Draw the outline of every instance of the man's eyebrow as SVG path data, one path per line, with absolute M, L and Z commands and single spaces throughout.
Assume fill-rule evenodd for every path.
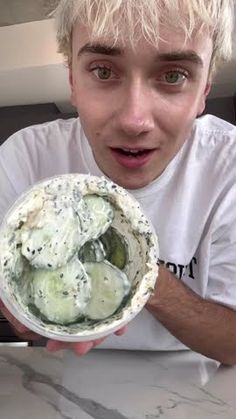
M 191 62 L 199 66 L 203 67 L 203 61 L 199 55 L 194 51 L 189 50 L 185 51 L 175 51 L 167 53 L 161 53 L 157 55 L 157 60 L 164 62 L 186 61 Z M 78 50 L 78 56 L 80 56 L 87 53 L 92 54 L 99 54 L 111 56 L 120 56 L 124 54 L 124 52 L 121 48 L 114 46 L 110 46 L 97 42 L 99 43 L 87 43 Z
M 118 47 L 112 47 L 104 44 L 98 43 L 90 44 L 92 43 L 88 43 L 81 47 L 78 52 L 78 56 L 80 56 L 87 53 L 98 54 L 108 55 L 113 56 L 119 56 L 123 54 L 123 51 Z
M 201 57 L 194 51 L 190 50 L 191 51 L 176 51 L 168 53 L 164 53 L 158 54 L 158 55 L 157 59 L 161 61 L 166 61 L 170 62 L 179 61 L 187 61 L 198 65 L 202 67 L 203 65 L 203 61 Z

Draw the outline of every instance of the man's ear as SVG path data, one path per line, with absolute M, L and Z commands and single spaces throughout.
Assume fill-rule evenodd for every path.
M 69 70 L 69 76 L 70 92 L 71 92 L 70 97 L 70 101 L 72 105 L 76 107 L 76 103 L 75 96 L 74 87 L 73 78 L 72 69 L 70 65 Z
M 199 105 L 198 116 L 202 115 L 203 111 L 204 112 L 206 105 L 206 100 L 211 90 L 212 84 L 212 83 L 209 79 L 205 87 L 205 89 L 200 100 Z

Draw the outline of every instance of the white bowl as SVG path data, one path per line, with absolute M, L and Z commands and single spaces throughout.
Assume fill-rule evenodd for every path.
M 0 228 L 0 282 L 1 292 L 0 296 L 3 302 L 16 319 L 27 327 L 40 335 L 53 339 L 72 342 L 93 340 L 114 332 L 129 322 L 139 313 L 146 303 L 153 291 L 158 274 L 158 241 L 151 225 L 143 213 L 138 203 L 127 191 L 103 177 L 96 177 L 88 175 L 72 174 L 67 174 L 48 179 L 36 184 L 19 198 L 7 213 Z M 111 225 L 126 239 L 128 248 L 128 261 L 123 269 L 131 284 L 131 288 L 129 294 L 116 312 L 107 318 L 99 320 L 91 320 L 87 319 L 67 325 L 56 324 L 48 321 L 37 315 L 22 291 L 25 285 L 22 272 L 22 259 L 26 260 L 22 255 L 21 239 L 22 235 L 22 228 L 39 210 L 42 200 L 49 192 L 55 203 L 62 195 L 70 198 L 77 204 L 82 197 L 88 194 L 95 194 L 103 197 L 111 203 L 115 215 Z

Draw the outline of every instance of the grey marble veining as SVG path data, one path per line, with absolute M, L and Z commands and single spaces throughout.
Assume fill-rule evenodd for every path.
M 178 419 L 210 419 L 214 418 L 225 419 L 236 419 L 236 399 L 235 395 L 236 367 L 224 367 L 213 361 L 192 352 L 162 353 L 94 350 L 88 355 L 79 358 L 67 351 L 53 355 L 41 348 L 6 348 L 0 348 L 0 417 L 4 419 L 25 419 L 29 418 L 40 419 Z
M 56 394 L 60 396 L 64 399 L 71 402 L 77 407 L 88 414 L 90 418 L 103 419 L 128 419 L 116 410 L 107 408 L 100 403 L 90 399 L 81 397 L 74 392 L 69 390 L 59 383 L 55 382 L 51 376 L 47 374 L 43 374 L 36 371 L 29 365 L 25 362 L 23 362 L 16 357 L 9 354 L 0 355 L 0 366 L 2 359 L 8 366 L 15 367 L 22 372 L 21 385 L 28 392 L 37 396 L 40 396 L 40 385 L 43 385 L 43 389 L 49 391 L 54 390 Z M 47 400 L 44 398 L 51 407 L 57 412 L 59 412 L 59 408 L 55 402 L 53 402 L 53 398 L 47 397 Z M 69 419 L 72 417 L 61 413 L 59 417 Z
M 22 371 L 22 385 L 25 389 L 34 394 L 38 395 L 35 385 L 42 384 L 50 389 L 53 389 L 56 393 L 72 403 L 85 412 L 89 414 L 91 418 L 102 419 L 128 419 L 118 412 L 119 411 L 109 409 L 102 405 L 100 403 L 90 399 L 81 397 L 74 392 L 69 390 L 60 384 L 53 381 L 51 377 L 45 374 L 41 374 L 37 372 L 32 368 L 28 365 L 19 361 L 15 358 L 9 355 L 6 355 L 5 358 L 10 365 L 14 365 Z M 56 409 L 58 411 L 57 407 L 53 403 L 49 403 Z M 63 415 L 62 417 L 68 418 Z

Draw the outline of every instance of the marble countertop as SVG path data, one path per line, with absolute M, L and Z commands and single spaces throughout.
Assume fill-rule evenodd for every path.
M 1 419 L 127 419 L 209 419 L 213 418 L 226 419 L 236 419 L 236 367 L 226 367 L 195 353 L 188 351 L 170 353 L 94 350 L 80 359 L 67 350 L 56 354 L 51 354 L 42 348 L 20 348 L 0 347 L 0 415 Z

